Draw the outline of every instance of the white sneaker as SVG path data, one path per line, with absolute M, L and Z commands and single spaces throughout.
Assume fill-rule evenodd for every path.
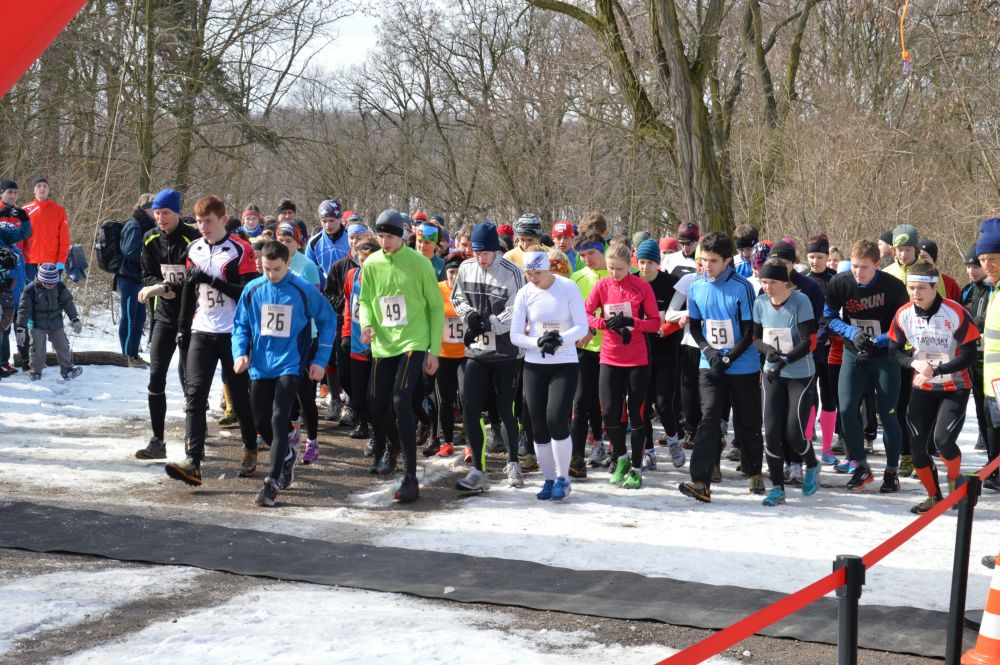
M 505 473 L 507 477 L 508 485 L 515 488 L 520 488 L 524 486 L 523 474 L 519 462 L 509 462 L 505 467 Z
M 686 454 L 681 445 L 680 441 L 674 436 L 674 440 L 668 443 L 671 460 L 676 469 L 684 466 L 686 462 Z
M 608 457 L 604 447 L 603 442 L 598 441 L 593 445 L 591 447 L 589 457 L 589 464 L 592 466 L 607 466 L 606 461 Z
M 468 472 L 464 478 L 456 482 L 456 489 L 464 491 L 483 491 L 489 489 L 490 483 L 487 475 L 483 472 L 473 468 Z

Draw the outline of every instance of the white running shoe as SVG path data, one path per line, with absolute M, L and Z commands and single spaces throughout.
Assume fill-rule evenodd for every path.
M 515 488 L 520 488 L 524 486 L 523 474 L 520 464 L 517 462 L 509 462 L 505 467 L 505 473 L 507 477 L 508 485 Z
M 487 475 L 483 472 L 473 468 L 467 473 L 465 477 L 455 483 L 456 489 L 464 491 L 483 491 L 489 489 L 490 483 Z
M 674 440 L 669 442 L 669 450 L 672 462 L 676 469 L 684 466 L 686 462 L 686 454 L 681 445 L 680 441 L 674 436 Z
M 592 466 L 607 466 L 607 460 L 608 456 L 602 441 L 598 441 L 590 447 L 589 464 Z

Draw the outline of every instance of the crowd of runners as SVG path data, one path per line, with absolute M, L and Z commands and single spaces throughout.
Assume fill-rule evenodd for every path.
M 805 498 L 818 492 L 821 469 L 845 476 L 847 489 L 861 491 L 876 480 L 868 463 L 880 433 L 885 460 L 879 492 L 898 493 L 901 477 L 917 477 L 928 495 L 911 510 L 925 513 L 957 484 L 962 462 L 958 443 L 971 393 L 979 426 L 978 446 L 994 459 L 1000 447 L 996 386 L 1000 385 L 1000 303 L 992 305 L 992 286 L 1000 277 L 1000 217 L 983 221 L 978 239 L 963 256 L 969 282 L 964 288 L 937 268 L 940 247 L 907 224 L 837 249 L 822 232 L 803 239 L 763 240 L 752 226 L 739 226 L 731 237 L 685 221 L 665 237 L 615 235 L 598 211 L 548 227 L 532 213 L 500 226 L 488 221 L 450 230 L 443 216 L 385 210 L 373 220 L 324 200 L 311 230 L 292 201 L 282 200 L 272 218 L 251 204 L 237 217 L 214 195 L 196 200 L 189 218 L 182 218 L 182 195 L 170 189 L 139 199 L 132 236 L 121 241 L 131 267 L 118 269 L 123 306 L 150 308 L 148 397 L 152 437 L 138 459 L 166 459 L 167 374 L 176 353 L 185 399 L 184 461 L 165 464 L 167 476 L 201 486 L 211 386 L 220 365 L 226 401 L 220 425 L 238 427 L 243 443 L 238 475 L 255 476 L 261 451 L 270 451 L 256 503 L 268 507 L 295 482 L 296 465 L 316 462 L 324 452 L 319 437 L 320 410 L 364 443 L 375 477 L 402 476 L 394 498 L 403 504 L 419 499 L 418 457 L 457 457 L 467 464 L 457 492 L 489 490 L 488 453 L 506 455 L 502 482 L 521 489 L 535 471 L 538 500 L 563 500 L 575 481 L 589 477 L 635 491 L 659 462 L 690 468 L 680 493 L 710 503 L 724 454 L 746 476 L 747 490 L 769 507 L 785 503 L 791 485 Z M 81 323 L 62 279 L 65 258 L 40 263 L 14 287 L 32 236 L 31 206 L 17 208 L 6 181 L 0 213 L 0 255 L 4 375 L 12 374 L 8 336 L 12 327 L 32 379 L 42 371 L 47 338 L 55 345 L 65 379 L 80 374 L 64 351 L 63 312 L 77 331 Z M 143 323 L 122 333 L 123 350 L 134 366 L 147 367 L 137 351 Z M 995 473 L 984 486 L 1000 492 Z

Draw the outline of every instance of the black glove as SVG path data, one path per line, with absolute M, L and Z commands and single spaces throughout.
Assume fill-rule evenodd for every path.
M 863 332 L 858 332 L 853 339 L 852 342 L 857 351 L 862 354 L 868 355 L 875 351 L 876 347 L 875 340 L 867 334 Z
M 776 360 L 770 360 L 770 354 L 768 360 L 769 366 L 765 372 L 766 377 L 769 382 L 772 382 L 780 377 L 780 372 L 787 364 L 787 360 L 779 355 Z
M 16 206 L 5 206 L 0 209 L 0 217 L 14 217 L 24 222 L 29 220 L 29 216 L 25 210 Z
M 79 318 L 71 320 L 71 328 L 76 334 L 80 334 L 82 331 L 82 323 Z
M 605 325 L 606 329 L 614 332 L 618 332 L 625 327 L 624 321 L 625 317 L 620 313 L 617 313 L 605 320 Z
M 541 354 L 544 359 L 545 354 L 554 355 L 558 349 L 562 346 L 563 342 L 560 334 L 556 331 L 548 331 L 538 339 L 538 345 L 541 350 Z
M 782 354 L 775 349 L 771 348 L 766 353 L 765 359 L 767 363 L 776 364 L 783 361 Z
M 484 331 L 480 329 L 475 329 L 471 326 L 467 327 L 467 328 L 463 338 L 464 345 L 469 348 Z
M 730 368 L 730 359 L 728 355 L 716 349 L 711 349 L 716 352 L 709 358 L 710 370 L 717 377 L 722 375 Z
M 191 337 L 191 333 L 190 328 L 186 330 L 181 330 L 178 332 L 176 340 L 178 349 L 186 353 L 188 349 Z
M 351 353 L 351 337 L 341 337 L 341 348 L 347 353 Z
M 721 355 L 721 352 L 717 349 L 710 346 L 706 346 L 702 351 L 709 365 L 712 366 L 717 356 Z
M 210 284 L 214 280 L 212 276 L 206 273 L 197 267 L 192 267 L 187 271 L 185 280 L 189 284 Z
M 489 319 L 484 319 L 478 312 L 474 311 L 468 315 L 467 326 L 468 328 L 476 331 L 476 337 L 485 332 L 489 331 L 491 328 Z
M 630 344 L 632 337 L 632 331 L 626 327 L 622 327 L 618 334 L 620 335 L 623 344 L 627 345 Z

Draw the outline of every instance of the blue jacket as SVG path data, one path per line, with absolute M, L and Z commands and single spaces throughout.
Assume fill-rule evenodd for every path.
M 252 380 L 271 379 L 287 375 L 302 376 L 310 364 L 317 364 L 325 367 L 331 356 L 336 330 L 336 319 L 329 303 L 315 286 L 290 272 L 279 282 L 273 285 L 266 276 L 254 279 L 246 285 L 237 305 L 232 336 L 232 350 L 234 359 L 245 354 L 250 356 L 250 376 Z M 317 331 L 317 344 L 313 347 L 312 330 L 313 322 Z
M 19 305 L 26 281 L 25 264 L 24 255 L 16 244 L 28 238 L 33 235 L 30 220 L 21 223 L 19 227 L 10 222 L 0 221 L 0 246 L 7 246 L 19 257 L 18 265 L 7 272 L 7 279 L 13 280 L 12 290 L 15 307 Z
M 332 238 L 323 230 L 311 237 L 307 243 L 305 256 L 319 267 L 321 282 L 324 285 L 332 265 L 337 261 L 347 256 L 351 252 L 345 227 L 341 226 L 339 232 Z
M 122 255 L 122 260 L 117 276 L 129 279 L 137 283 L 141 282 L 142 276 L 141 260 L 143 245 L 143 238 L 146 233 L 155 227 L 155 222 L 144 209 L 137 209 L 133 211 L 132 217 L 123 226 L 120 239 L 120 247 Z

